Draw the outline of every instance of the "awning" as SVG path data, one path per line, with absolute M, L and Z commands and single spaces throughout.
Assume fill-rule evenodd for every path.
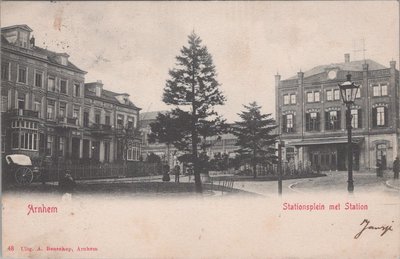
M 319 145 L 338 144 L 347 144 L 348 140 L 347 137 L 337 137 L 335 138 L 319 138 L 305 139 L 301 141 L 292 142 L 288 142 L 286 146 L 302 146 Z M 364 139 L 364 137 L 352 137 L 352 142 L 353 144 L 357 144 L 361 143 Z

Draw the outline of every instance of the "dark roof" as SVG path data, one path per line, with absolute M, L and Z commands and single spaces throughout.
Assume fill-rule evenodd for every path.
M 33 31 L 28 25 L 24 24 L 19 24 L 21 25 L 14 25 L 1 28 L 1 30 L 7 30 L 17 28 L 22 28 L 31 32 Z
M 69 56 L 65 53 L 59 53 L 45 49 L 35 46 L 30 48 L 29 49 L 29 50 L 41 55 L 46 56 L 48 61 L 53 64 L 60 66 L 66 67 L 73 70 L 78 71 L 82 73 L 86 73 L 87 72 L 79 68 L 68 60 L 68 62 L 67 66 L 64 66 L 60 64 L 56 61 L 56 56 Z M 32 31 L 32 30 L 29 26 L 25 25 L 12 25 L 14 26 L 10 26 L 2 28 L 1 29 L 2 31 L 11 29 L 21 27 L 27 30 Z M 17 47 L 19 47 L 18 46 L 10 44 L 7 40 L 2 34 L 1 36 L 1 43 L 7 45 L 11 45 Z
M 149 120 L 156 120 L 158 113 L 162 113 L 164 114 L 168 112 L 166 111 L 152 111 L 150 112 L 146 112 L 140 113 L 140 121 Z
M 103 89 L 100 97 L 97 97 L 95 93 L 92 92 L 85 89 L 85 96 L 88 97 L 92 97 L 90 98 L 105 100 L 112 103 L 129 107 L 134 109 L 138 109 L 140 110 L 142 108 L 137 107 L 133 102 L 128 99 L 129 103 L 127 104 L 121 104 L 116 97 L 116 96 L 121 95 L 123 94 L 118 93 Z M 85 85 L 89 84 L 93 84 L 91 83 L 86 83 Z
M 45 49 L 35 46 L 32 48 L 30 48 L 34 51 L 40 54 L 47 56 L 47 57 L 50 62 L 55 64 L 60 65 L 56 60 L 56 56 L 61 55 L 65 55 L 65 53 L 59 53 L 55 52 Z M 68 62 L 67 67 L 74 70 L 77 70 L 83 73 L 87 73 L 76 66 L 68 60 Z
M 317 66 L 305 72 L 304 73 L 304 78 L 308 77 L 325 72 L 327 69 L 332 68 L 339 68 L 340 70 L 349 71 L 363 71 L 362 65 L 366 62 L 369 66 L 368 69 L 371 70 L 377 70 L 384 69 L 388 68 L 372 60 L 368 59 L 364 60 L 350 61 L 351 62 L 335 63 L 324 65 Z M 290 80 L 298 78 L 298 76 L 296 75 L 285 80 Z

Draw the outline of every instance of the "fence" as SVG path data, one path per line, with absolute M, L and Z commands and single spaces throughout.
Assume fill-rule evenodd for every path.
M 144 176 L 158 175 L 162 174 L 163 165 L 155 163 L 138 162 L 130 162 L 125 165 L 123 164 L 100 163 L 96 164 L 85 164 L 67 163 L 49 164 L 42 167 L 41 172 L 42 176 L 45 181 L 58 181 L 65 173 L 69 173 L 75 180 L 96 179 L 119 178 L 127 177 Z

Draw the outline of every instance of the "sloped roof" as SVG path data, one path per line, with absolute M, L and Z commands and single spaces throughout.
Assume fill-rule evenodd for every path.
M 61 55 L 65 56 L 69 54 L 64 53 L 59 53 L 45 49 L 41 48 L 37 46 L 34 46 L 29 48 L 29 50 L 46 57 L 49 62 L 58 66 L 64 66 L 62 65 L 56 61 L 56 56 L 60 56 Z M 27 30 L 31 32 L 33 31 L 30 27 L 24 24 L 22 25 L 15 25 L 1 28 L 2 31 L 8 30 L 16 28 L 22 28 Z M 86 73 L 87 72 L 79 68 L 71 62 L 68 60 L 66 67 L 73 70 L 78 71 L 82 73 Z M 19 47 L 8 42 L 4 35 L 1 35 L 1 43 L 5 45 L 10 45 L 15 47 Z
M 55 52 L 45 49 L 35 46 L 30 49 L 40 54 L 47 56 L 48 60 L 52 63 L 59 65 L 60 65 L 56 60 L 56 56 L 61 55 L 65 55 L 65 53 L 59 53 Z M 83 73 L 87 73 L 86 72 L 79 68 L 68 60 L 67 67 L 74 70 L 77 70 Z
M 366 62 L 369 66 L 368 69 L 371 70 L 377 70 L 384 69 L 388 68 L 372 60 L 368 59 L 364 60 L 350 61 L 351 62 L 336 63 L 332 63 L 327 65 L 323 65 L 317 66 L 311 69 L 304 72 L 304 78 L 308 77 L 325 72 L 327 70 L 325 69 L 334 68 L 339 68 L 340 70 L 349 71 L 363 71 L 362 65 Z M 289 80 L 296 79 L 299 77 L 296 75 L 285 80 Z
M 146 120 L 156 120 L 158 113 L 162 113 L 164 114 L 168 111 L 153 111 L 149 112 L 145 112 L 139 114 L 141 115 L 139 116 L 141 121 Z
M 86 90 L 85 88 L 85 95 L 86 97 L 90 97 L 95 99 L 99 99 L 106 100 L 106 101 L 120 105 L 122 105 L 121 104 L 116 98 L 115 96 L 121 95 L 122 94 L 118 93 L 103 89 L 100 97 L 96 96 L 96 94 Z M 135 109 L 139 109 L 140 110 L 142 108 L 137 107 L 132 101 L 128 99 L 129 103 L 127 104 L 122 104 L 123 105 L 128 106 Z M 88 84 L 92 84 L 90 83 L 87 83 L 84 85 Z
M 21 25 L 14 25 L 1 28 L 1 30 L 7 30 L 17 28 L 22 28 L 31 32 L 33 31 L 28 25 L 24 24 L 19 24 Z

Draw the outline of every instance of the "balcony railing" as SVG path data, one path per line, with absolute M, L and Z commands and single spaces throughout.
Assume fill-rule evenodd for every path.
M 21 109 L 14 109 L 9 111 L 9 114 L 13 116 L 22 116 L 35 118 L 39 118 L 39 113 L 40 112 L 36 111 Z
M 60 125 L 64 126 L 68 125 L 72 125 L 76 126 L 77 124 L 77 118 L 63 117 L 58 117 L 57 120 L 59 124 L 60 122 Z
M 111 131 L 112 129 L 111 125 L 103 124 L 93 124 L 91 127 L 92 130 L 99 131 Z

